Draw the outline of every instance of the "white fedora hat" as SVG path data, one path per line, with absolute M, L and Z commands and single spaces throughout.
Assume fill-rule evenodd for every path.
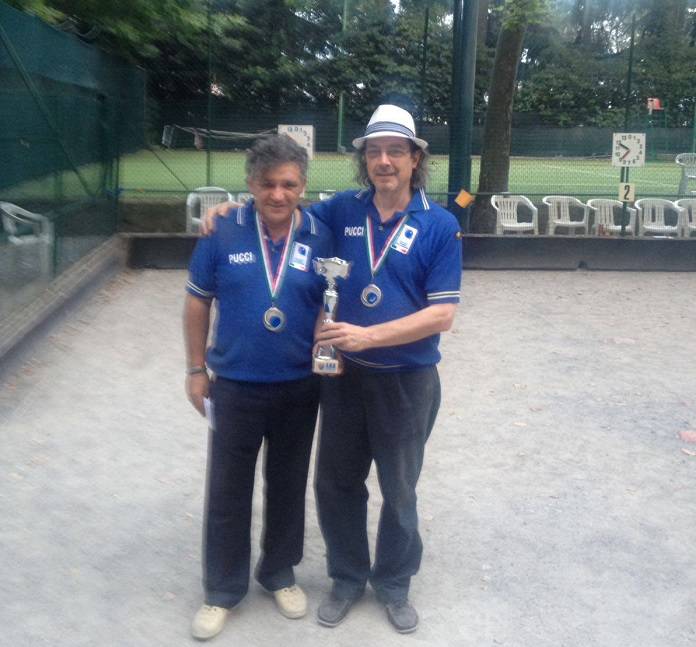
M 415 137 L 415 124 L 412 115 L 402 108 L 389 104 L 382 104 L 374 111 L 366 128 L 364 136 L 354 139 L 352 143 L 355 148 L 361 149 L 367 139 L 386 136 L 406 138 L 412 141 L 422 150 L 426 150 L 428 144 L 425 140 Z

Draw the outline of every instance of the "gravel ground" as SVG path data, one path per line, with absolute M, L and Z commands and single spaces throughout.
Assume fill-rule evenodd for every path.
M 444 401 L 428 448 L 419 494 L 425 553 L 420 574 L 413 580 L 412 599 L 422 616 L 420 629 L 411 636 L 396 635 L 370 592 L 334 630 L 317 626 L 313 613 L 327 586 L 323 544 L 316 521 L 313 492 L 309 489 L 305 559 L 296 571 L 311 600 L 312 614 L 300 621 L 285 620 L 255 584 L 214 643 L 250 646 L 379 645 L 566 647 L 615 646 L 685 647 L 696 644 L 696 446 L 685 432 L 696 429 L 696 334 L 696 274 L 552 272 L 469 272 L 464 275 L 462 303 L 454 329 L 442 338 Z M 191 644 L 189 622 L 200 602 L 200 546 L 207 426 L 184 399 L 180 318 L 185 274 L 181 271 L 128 271 L 119 275 L 63 319 L 16 364 L 0 374 L 0 570 L 0 644 L 14 647 L 65 646 L 171 647 Z M 373 539 L 380 500 L 371 475 L 370 529 Z M 253 533 L 258 544 L 262 508 L 257 487 Z

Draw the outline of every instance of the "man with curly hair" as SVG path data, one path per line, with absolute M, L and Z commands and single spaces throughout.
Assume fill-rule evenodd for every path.
M 341 193 L 311 208 L 313 213 L 328 225 L 334 234 L 336 255 L 353 262 L 349 279 L 340 286 L 341 299 L 337 322 L 324 324 L 316 336 L 317 343 L 333 345 L 344 353 L 346 371 L 339 377 L 322 379 L 322 420 L 315 486 L 320 523 L 327 548 L 328 572 L 333 581 L 332 591 L 317 609 L 320 624 L 331 627 L 340 624 L 369 581 L 397 632 L 406 633 L 416 630 L 419 618 L 408 598 L 411 577 L 418 571 L 422 553 L 416 505 L 416 487 L 423 462 L 425 445 L 434 423 L 440 402 L 440 386 L 437 370 L 439 333 L 451 327 L 459 298 L 461 255 L 457 219 L 429 200 L 424 190 L 427 173 L 427 142 L 417 137 L 411 114 L 395 105 L 379 105 L 362 136 L 354 140 L 359 179 L 366 189 Z M 367 535 L 367 476 L 374 460 L 383 500 L 374 559 L 371 567 Z

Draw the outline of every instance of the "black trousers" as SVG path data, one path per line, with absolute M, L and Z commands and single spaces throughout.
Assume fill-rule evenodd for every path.
M 418 529 L 416 488 L 423 462 L 425 445 L 433 427 L 440 403 L 440 382 L 435 366 L 392 373 L 380 373 L 366 370 L 347 362 L 345 373 L 341 377 L 323 379 L 321 396 L 322 418 L 316 477 L 316 490 L 319 518 L 327 549 L 328 574 L 333 580 L 333 593 L 340 598 L 358 598 L 369 581 L 380 600 L 386 603 L 407 599 L 411 578 L 419 569 L 422 553 L 422 544 Z M 367 533 L 367 511 L 368 491 L 365 483 L 373 460 L 376 466 L 378 479 L 383 498 L 374 561 L 371 567 Z
M 317 413 L 319 392 L 318 379 L 313 376 L 302 380 L 266 384 L 234 381 L 218 378 L 211 387 L 215 426 L 210 432 L 204 541 L 204 570 L 203 581 L 207 604 L 229 608 L 237 604 L 248 591 L 250 568 L 250 531 L 255 468 L 259 449 L 265 438 L 264 465 L 265 494 L 264 501 L 264 529 L 261 543 L 262 553 L 256 568 L 255 577 L 269 592 L 294 584 L 293 567 L 302 559 L 305 521 L 305 498 L 308 468 Z

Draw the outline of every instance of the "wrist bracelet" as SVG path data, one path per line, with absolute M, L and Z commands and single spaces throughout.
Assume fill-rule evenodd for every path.
M 186 369 L 186 373 L 189 377 L 190 376 L 198 374 L 206 374 L 207 376 L 207 368 L 204 366 L 193 366 Z

